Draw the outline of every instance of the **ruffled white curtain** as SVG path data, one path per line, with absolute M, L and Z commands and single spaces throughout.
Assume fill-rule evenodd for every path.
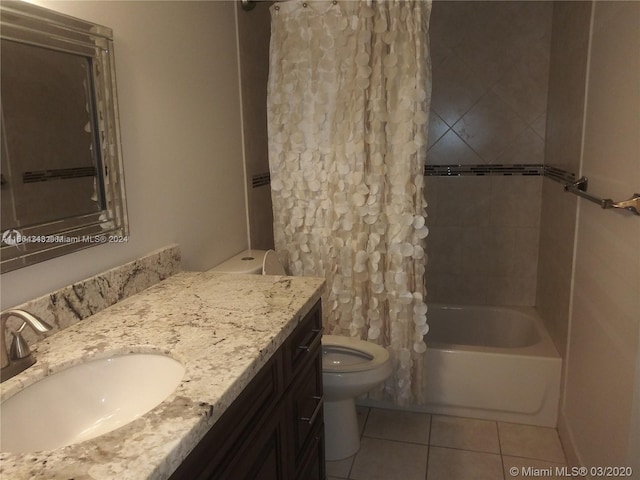
M 268 96 L 269 153 L 276 251 L 292 275 L 325 276 L 329 287 L 323 301 L 325 327 L 330 334 L 350 335 L 385 346 L 390 352 L 395 372 L 379 394 L 400 404 L 419 403 L 424 399 L 423 357 L 426 347 L 422 337 L 427 333 L 424 275 L 426 261 L 425 240 L 427 233 L 423 178 L 431 84 L 427 32 L 431 1 L 406 0 L 370 1 L 279 2 L 271 7 L 272 20 Z

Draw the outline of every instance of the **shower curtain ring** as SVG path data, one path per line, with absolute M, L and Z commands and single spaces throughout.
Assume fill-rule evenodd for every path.
M 241 6 L 245 11 L 249 11 L 256 7 L 256 2 L 253 0 L 241 0 Z

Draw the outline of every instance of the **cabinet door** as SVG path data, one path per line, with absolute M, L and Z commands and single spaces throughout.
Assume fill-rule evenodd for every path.
M 314 429 L 316 429 L 318 423 L 323 423 L 323 394 L 322 385 L 321 354 L 319 346 L 312 352 L 313 356 L 297 376 L 289 392 L 289 408 L 287 412 L 292 433 L 292 446 L 296 469 L 305 455 Z
M 324 426 L 323 422 L 318 422 L 314 429 L 309 444 L 306 450 L 306 457 L 303 458 L 296 474 L 296 480 L 325 480 L 326 476 L 326 472 L 324 446 Z
M 214 479 L 229 480 L 254 479 L 250 477 L 226 477 L 221 475 L 229 469 L 234 468 L 238 458 L 252 454 L 254 450 L 247 450 L 246 446 L 250 445 L 256 448 L 256 458 L 246 459 L 248 464 L 257 464 L 264 460 L 266 469 L 271 457 L 266 452 L 281 439 L 281 421 L 275 414 L 282 392 L 282 357 L 278 351 L 274 356 L 233 403 L 172 475 L 170 480 L 205 480 Z M 264 446 L 256 444 L 257 438 L 264 442 Z M 283 478 L 281 477 L 263 477 L 267 478 Z
M 242 447 L 225 469 L 212 472 L 210 480 L 289 480 L 290 476 L 286 470 L 285 447 L 285 427 L 282 415 L 274 412 L 273 416 L 267 421 L 265 425 L 250 438 L 245 440 Z

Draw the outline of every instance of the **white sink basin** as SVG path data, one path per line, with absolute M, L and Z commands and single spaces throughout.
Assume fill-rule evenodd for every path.
M 79 364 L 45 378 L 19 392 L 0 405 L 0 449 L 5 452 L 23 453 L 54 449 L 92 439 L 129 423 L 157 406 L 172 393 L 182 380 L 185 370 L 179 362 L 166 356 L 155 354 L 127 354 Z

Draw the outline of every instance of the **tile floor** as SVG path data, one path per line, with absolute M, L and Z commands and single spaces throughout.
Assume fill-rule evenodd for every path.
M 346 479 L 365 480 L 507 480 L 519 477 L 508 473 L 514 468 L 521 474 L 523 468 L 546 469 L 553 473 L 556 467 L 566 466 L 566 460 L 556 429 L 483 420 L 372 408 L 358 407 L 358 415 L 361 428 L 361 448 L 357 454 L 347 459 L 327 463 L 328 480 Z M 541 476 L 546 479 L 557 479 L 553 475 Z

